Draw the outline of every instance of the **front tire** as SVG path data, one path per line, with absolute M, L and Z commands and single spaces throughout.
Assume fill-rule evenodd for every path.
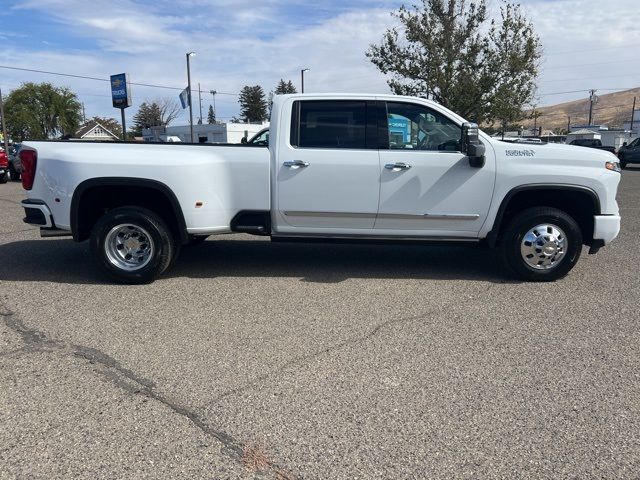
M 522 211 L 511 220 L 502 237 L 500 245 L 503 260 L 507 267 L 519 278 L 526 281 L 554 281 L 565 276 L 577 263 L 582 250 L 582 233 L 580 227 L 570 215 L 558 209 L 546 207 L 536 207 Z
M 99 268 L 116 281 L 128 284 L 143 284 L 152 282 L 166 270 L 177 253 L 174 237 L 164 221 L 159 215 L 147 209 L 139 207 L 120 207 L 110 211 L 97 221 L 92 230 L 90 240 L 91 251 Z
M 0 175 L 0 184 L 5 184 L 8 182 L 9 178 L 9 173 L 7 172 L 3 173 L 5 174 Z

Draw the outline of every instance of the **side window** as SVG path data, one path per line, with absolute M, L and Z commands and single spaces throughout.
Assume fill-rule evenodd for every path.
M 366 149 L 366 103 L 362 101 L 302 101 L 294 103 L 294 114 L 292 118 L 292 126 L 291 145 L 301 148 L 362 149 Z
M 461 128 L 443 115 L 425 106 L 407 103 L 393 102 L 387 102 L 387 116 L 389 136 L 389 149 L 406 149 L 436 151 L 460 151 Z
M 640 137 L 638 138 L 637 138 L 628 145 L 631 147 L 637 147 L 640 142 Z
M 269 144 L 269 130 L 266 130 L 263 132 L 258 136 L 253 139 L 250 143 L 257 145 L 264 146 L 268 146 Z

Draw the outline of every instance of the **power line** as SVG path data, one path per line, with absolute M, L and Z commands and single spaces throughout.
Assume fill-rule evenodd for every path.
M 640 44 L 631 45 L 617 46 L 613 47 L 609 47 L 589 48 L 589 52 L 606 50 L 610 50 L 624 48 L 640 46 Z M 546 54 L 548 56 L 561 55 L 565 54 L 580 53 L 584 53 L 585 49 L 583 48 L 578 50 L 570 50 L 566 51 L 554 52 Z
M 110 79 L 65 73 L 40 70 L 0 65 L 0 68 L 5 69 L 52 75 L 97 81 L 110 82 Z M 183 89 L 185 88 L 162 85 L 134 82 L 129 82 L 129 84 L 139 86 L 154 88 L 167 89 L 179 91 L 185 90 Z M 240 94 L 217 91 L 218 94 L 236 96 Z M 202 90 L 203 93 L 206 90 Z

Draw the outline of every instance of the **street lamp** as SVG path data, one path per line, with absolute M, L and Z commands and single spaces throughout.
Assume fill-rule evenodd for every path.
M 304 73 L 310 70 L 309 68 L 303 68 L 305 69 L 301 69 L 301 93 L 304 93 Z
M 186 55 L 187 70 L 188 82 L 188 93 L 189 113 L 190 129 L 190 133 L 191 143 L 195 143 L 194 140 L 193 119 L 192 110 L 192 100 L 191 85 L 190 62 L 190 57 L 195 56 L 195 52 L 187 52 Z
M 212 93 L 213 101 L 213 106 L 214 116 L 216 116 L 216 109 L 215 100 L 215 96 L 217 93 L 217 91 L 215 90 L 210 90 L 211 95 Z M 217 122 L 217 117 L 216 119 L 216 124 Z

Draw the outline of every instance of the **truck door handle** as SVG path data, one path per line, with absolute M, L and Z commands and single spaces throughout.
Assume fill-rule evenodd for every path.
M 403 162 L 398 162 L 391 164 L 386 164 L 384 168 L 390 170 L 395 171 L 402 171 L 407 170 L 411 168 L 411 165 L 407 164 Z
M 284 161 L 283 166 L 293 169 L 303 168 L 309 166 L 309 162 L 307 162 L 299 160 L 296 160 L 292 161 Z

